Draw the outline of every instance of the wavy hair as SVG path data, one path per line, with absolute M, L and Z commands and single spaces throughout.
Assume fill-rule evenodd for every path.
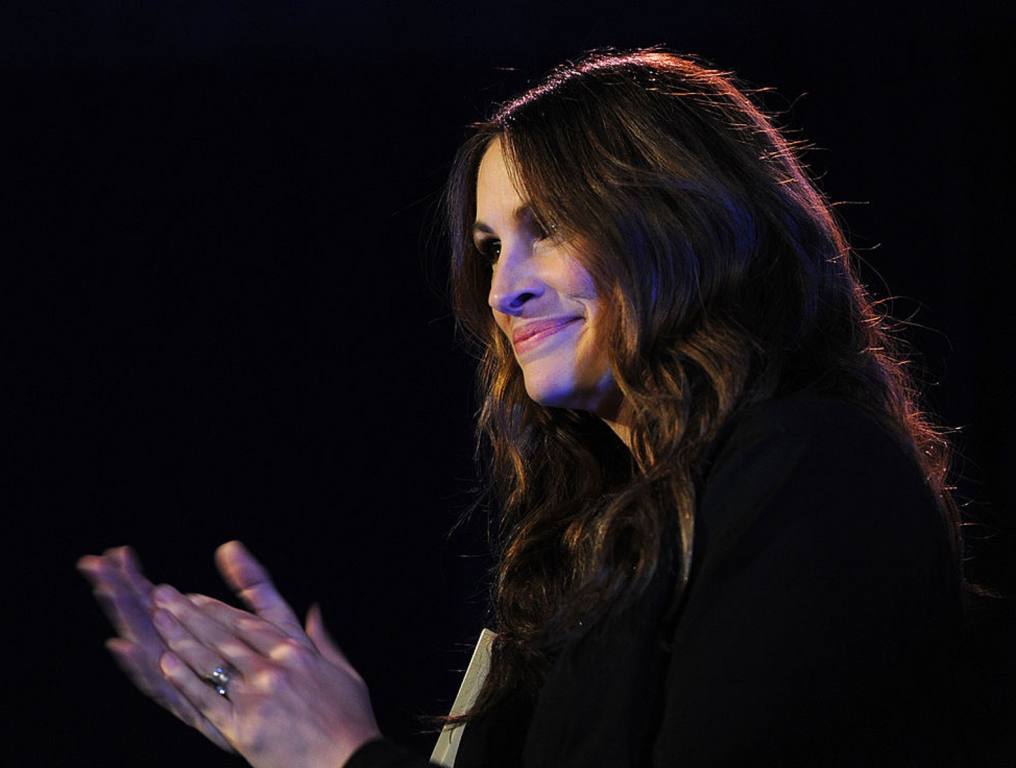
M 687 590 L 693 556 L 696 499 L 703 458 L 725 423 L 741 408 L 807 388 L 861 406 L 899 438 L 922 469 L 950 534 L 958 583 L 964 584 L 960 511 L 947 482 L 953 452 L 946 432 L 928 415 L 890 314 L 862 285 L 841 224 L 799 157 L 805 143 L 788 140 L 761 106 L 731 72 L 720 71 L 698 58 L 656 47 L 634 50 L 597 49 L 560 66 L 517 98 L 496 106 L 490 118 L 477 123 L 455 157 L 443 200 L 451 249 L 450 294 L 458 332 L 477 361 L 476 463 L 484 484 L 468 514 L 488 500 L 491 514 L 491 603 L 497 630 L 490 673 L 469 713 L 430 719 L 447 725 L 470 721 L 515 691 L 535 692 L 558 651 L 605 617 L 637 602 L 661 568 L 672 569 L 677 599 Z M 630 452 L 593 413 L 541 406 L 529 398 L 510 344 L 496 325 L 487 302 L 491 272 L 472 241 L 478 165 L 493 138 L 500 137 L 509 164 L 538 220 L 583 246 L 575 250 L 602 297 L 610 367 L 632 417 Z

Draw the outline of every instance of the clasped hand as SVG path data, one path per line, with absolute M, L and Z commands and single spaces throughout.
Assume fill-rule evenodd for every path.
M 242 755 L 254 768 L 280 768 L 294 766 L 340 768 L 360 745 L 380 736 L 365 683 L 325 630 L 318 605 L 311 607 L 304 628 L 289 605 L 276 590 L 263 566 L 237 541 L 219 546 L 215 558 L 223 577 L 253 614 L 204 595 L 183 595 L 168 585 L 155 586 L 144 577 L 135 555 L 127 546 L 109 550 L 102 556 L 84 556 L 78 562 L 78 568 L 93 585 L 93 591 L 120 636 L 106 641 L 106 646 L 135 684 L 144 692 L 222 748 Z M 220 695 L 207 678 L 220 665 L 230 672 L 226 696 Z

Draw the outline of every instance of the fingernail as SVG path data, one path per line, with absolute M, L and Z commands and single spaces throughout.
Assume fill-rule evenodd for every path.
M 171 653 L 165 652 L 160 659 L 160 666 L 165 674 L 172 674 L 180 669 L 180 662 Z

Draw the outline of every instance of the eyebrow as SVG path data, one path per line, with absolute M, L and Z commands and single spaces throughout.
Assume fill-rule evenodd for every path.
M 513 211 L 512 216 L 514 221 L 519 222 L 532 213 L 531 204 L 527 202 L 521 204 Z M 480 232 L 490 234 L 494 234 L 494 230 L 487 224 L 479 220 L 474 223 L 472 230 L 472 234 L 474 235 Z

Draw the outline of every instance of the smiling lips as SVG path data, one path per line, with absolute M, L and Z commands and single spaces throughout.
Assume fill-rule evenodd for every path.
M 552 334 L 561 328 L 575 321 L 581 320 L 581 317 L 564 317 L 530 322 L 513 332 L 513 344 L 517 347 L 521 344 L 529 345 L 528 340 L 536 341 Z

